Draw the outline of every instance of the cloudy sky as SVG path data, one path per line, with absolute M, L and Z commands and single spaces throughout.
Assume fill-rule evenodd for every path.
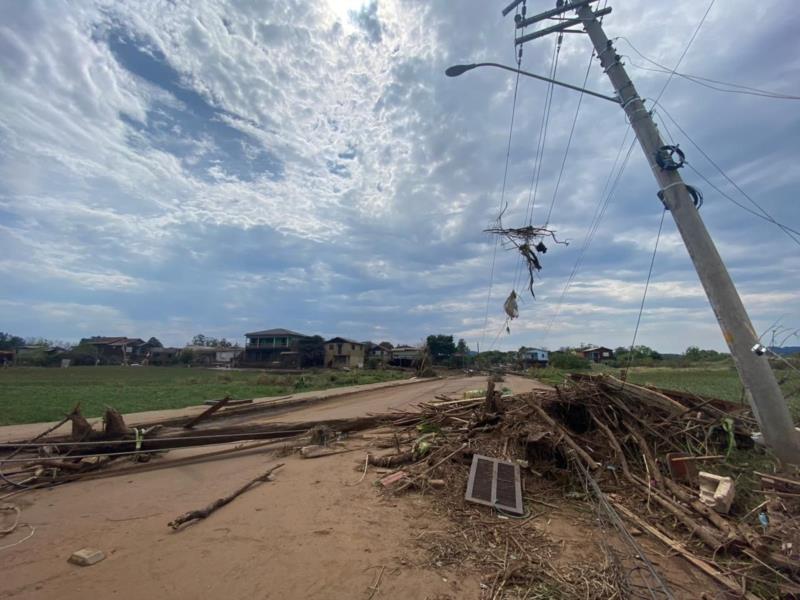
M 494 239 L 483 232 L 499 212 L 514 76 L 488 67 L 451 80 L 442 74 L 449 64 L 481 60 L 514 63 L 513 21 L 500 15 L 504 1 L 408 2 L 397 0 L 95 2 L 17 1 L 0 4 L 0 330 L 69 341 L 88 335 L 158 336 L 164 343 L 182 345 L 196 333 L 242 340 L 245 331 L 282 326 L 310 334 L 415 343 L 430 333 L 450 333 L 484 349 L 595 343 L 613 347 L 630 343 L 661 212 L 655 185 L 641 152 L 636 147 L 567 293 L 563 294 L 628 127 L 618 105 L 584 96 L 558 193 L 555 187 L 579 96 L 570 90 L 555 90 L 533 211 L 533 223 L 541 226 L 552 204 L 551 226 L 570 246 L 551 245 L 536 283 L 536 300 L 525 294 L 517 255 L 499 247 L 488 306 Z M 660 103 L 717 163 L 779 221 L 800 229 L 800 102 L 715 91 L 674 77 Z M 793 0 L 757 2 L 717 1 L 680 67 L 685 73 L 800 95 L 800 15 Z M 706 194 L 701 212 L 760 330 L 777 320 L 800 328 L 800 264 L 797 245 L 774 226 L 736 207 L 687 168 L 684 176 Z M 694 345 L 720 349 L 725 345 L 674 225 L 667 215 L 638 341 L 668 352 Z M 668 76 L 648 70 L 629 44 L 664 65 L 674 66 L 709 3 L 689 0 L 662 3 L 616 0 L 604 25 L 627 63 L 643 97 L 655 98 Z M 506 226 L 524 226 L 547 85 L 522 79 L 508 169 Z M 557 63 L 559 79 L 581 85 L 591 56 L 586 36 L 566 35 Z M 666 125 L 696 169 L 739 201 L 747 203 L 667 120 Z M 522 67 L 545 75 L 551 67 L 555 37 L 526 43 Z M 521 314 L 505 334 L 502 304 L 517 280 Z M 597 62 L 593 61 L 587 88 L 612 93 Z M 552 1 L 529 0 L 529 13 L 552 7 Z

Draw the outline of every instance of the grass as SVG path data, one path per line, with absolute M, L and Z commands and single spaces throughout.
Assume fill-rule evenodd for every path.
M 276 396 L 300 392 L 408 378 L 408 373 L 398 371 L 364 370 L 348 372 L 324 371 L 311 371 L 301 374 L 276 374 L 259 371 L 228 371 L 180 367 L 125 367 L 103 366 L 99 367 L 47 368 L 28 368 L 20 367 L 0 369 L 0 425 L 5 425 L 59 420 L 79 401 L 84 415 L 88 417 L 100 416 L 108 404 L 123 413 L 176 408 L 199 404 L 205 400 L 218 399 L 229 395 L 235 399 Z

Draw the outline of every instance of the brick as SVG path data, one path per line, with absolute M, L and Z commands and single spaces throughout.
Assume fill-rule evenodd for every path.
M 84 548 L 73 553 L 69 558 L 69 562 L 81 566 L 90 566 L 102 561 L 105 557 L 104 551 L 88 548 Z

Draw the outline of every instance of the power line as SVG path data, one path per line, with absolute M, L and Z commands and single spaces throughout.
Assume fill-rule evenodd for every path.
M 627 373 L 631 365 L 633 357 L 633 352 L 637 337 L 648 291 L 652 275 L 655 260 L 661 235 L 663 228 L 664 220 L 667 210 L 665 206 L 662 211 L 657 236 L 655 242 L 647 276 L 640 306 L 635 327 L 629 352 L 629 358 L 625 370 L 627 380 Z
M 760 212 L 752 210 L 723 191 L 701 173 L 691 164 L 687 163 L 692 170 L 724 197 L 747 212 L 778 227 L 793 241 L 800 245 L 800 231 L 779 222 L 754 199 L 741 188 L 699 145 L 681 126 L 664 106 L 659 103 L 658 105 L 660 109 L 686 138 L 717 171 L 744 197 Z
M 635 136 L 628 147 L 625 157 L 618 170 L 617 166 L 631 130 L 629 125 L 625 133 L 600 196 L 591 221 L 578 255 L 568 278 L 561 293 L 556 309 L 549 321 L 544 336 L 546 341 L 554 324 L 559 315 L 567 293 L 582 265 L 585 254 L 592 242 L 624 171 L 636 142 Z M 617 169 L 616 177 L 613 175 Z
M 704 23 L 708 15 L 715 4 L 716 0 L 711 0 L 704 14 L 678 60 L 674 68 L 670 72 L 668 79 L 664 84 L 656 99 L 656 103 L 661 99 L 678 68 L 682 62 Z
M 526 208 L 525 219 L 531 225 L 534 210 L 542 164 L 552 102 L 555 85 L 551 82 L 548 87 L 545 100 L 534 159 L 534 165 Z M 555 79 L 557 72 L 561 46 L 563 37 L 559 35 L 556 39 L 553 51 L 549 76 L 551 80 Z M 517 288 L 525 259 L 520 256 L 515 268 L 514 278 L 512 284 L 512 290 Z
M 674 71 L 674 75 L 685 79 L 699 85 L 715 90 L 728 93 L 736 93 L 776 99 L 795 100 L 800 100 L 800 96 L 780 93 L 735 83 L 694 75 Z M 636 68 L 653 72 L 668 73 L 672 73 L 672 70 L 660 63 L 645 55 L 625 36 L 618 36 L 616 39 L 625 41 L 637 55 L 646 61 L 654 65 L 659 68 L 652 68 L 639 65 L 629 60 L 629 64 Z
M 505 200 L 505 196 L 510 158 L 517 100 L 520 75 L 519 69 L 521 68 L 523 52 L 523 47 L 520 46 L 516 59 L 518 69 L 515 80 L 511 114 L 503 179 L 500 201 L 500 212 L 497 219 L 499 223 L 507 206 Z M 496 261 L 499 238 L 495 236 L 490 272 L 490 280 L 488 288 L 483 328 L 480 342 L 484 342 L 488 320 Z
M 560 313 L 561 307 L 575 276 L 582 265 L 584 255 L 591 243 L 604 213 L 628 162 L 631 153 L 636 142 L 635 136 L 629 147 L 624 161 L 618 172 L 608 196 L 603 203 L 598 217 L 591 226 L 572 271 L 564 287 L 555 312 L 548 325 L 545 336 L 547 337 L 556 319 Z M 670 72 L 670 76 L 664 84 L 657 98 L 656 103 L 660 100 L 699 32 L 716 0 L 711 0 L 703 16 L 697 26 L 674 67 Z M 625 140 L 630 130 L 630 124 L 620 149 L 624 147 Z M 615 164 L 619 156 L 618 152 Z M 613 171 L 613 166 L 609 177 Z
M 552 199 L 548 211 L 544 226 L 546 228 L 549 223 L 557 197 L 573 137 L 584 96 L 583 91 L 581 91 L 578 100 L 570 131 L 555 186 Z M 586 87 L 592 64 L 594 57 L 594 50 L 590 55 L 589 63 L 587 67 L 583 83 L 582 88 Z

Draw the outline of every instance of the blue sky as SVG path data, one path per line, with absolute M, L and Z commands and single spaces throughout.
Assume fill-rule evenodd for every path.
M 442 74 L 449 64 L 484 60 L 513 63 L 513 22 L 500 16 L 501 2 L 252 2 L 200 0 L 190 2 L 3 2 L 0 13 L 0 331 L 67 340 L 93 335 L 158 336 L 164 343 L 182 345 L 196 333 L 242 340 L 245 331 L 281 326 L 311 334 L 416 343 L 431 333 L 448 333 L 486 349 L 595 343 L 614 347 L 630 343 L 661 211 L 653 178 L 636 147 L 572 284 L 559 302 L 628 125 L 618 106 L 585 97 L 555 203 L 553 193 L 579 96 L 559 88 L 554 94 L 533 219 L 539 225 L 553 202 L 551 225 L 570 246 L 551 246 L 536 284 L 536 300 L 522 293 L 521 314 L 505 334 L 502 302 L 514 286 L 517 256 L 499 248 L 487 307 L 494 240 L 482 232 L 498 214 L 514 77 L 486 68 L 450 80 Z M 800 102 L 722 93 L 674 77 L 660 103 L 701 147 L 778 220 L 799 229 Z M 797 95 L 800 91 L 800 14 L 791 0 L 757 4 L 730 0 L 716 3 L 682 64 L 680 71 Z M 776 322 L 800 328 L 800 264 L 797 247 L 780 230 L 734 206 L 687 169 L 684 177 L 705 192 L 704 216 L 759 331 Z M 667 215 L 638 341 L 670 353 L 694 345 L 723 350 L 724 343 L 678 234 Z M 656 97 L 667 76 L 647 70 L 626 41 L 662 64 L 674 66 L 708 4 L 685 0 L 667 3 L 616 1 L 604 27 L 617 44 L 643 97 Z M 508 173 L 506 225 L 524 225 L 546 87 L 542 82 L 522 79 Z M 580 85 L 589 60 L 590 44 L 584 36 L 566 36 L 558 63 L 558 78 Z M 667 127 L 696 169 L 743 203 L 741 198 L 667 119 Z M 548 72 L 555 38 L 527 43 L 522 66 L 538 74 Z M 612 93 L 595 60 L 587 87 Z M 553 4 L 530 0 L 529 14 Z

